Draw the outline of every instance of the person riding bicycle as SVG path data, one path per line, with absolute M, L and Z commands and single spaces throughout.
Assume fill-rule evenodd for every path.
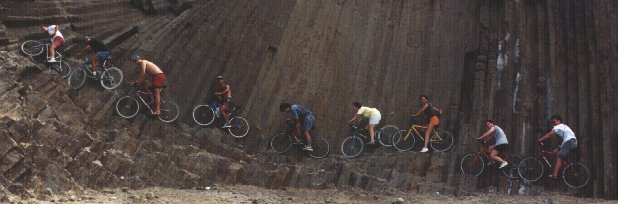
M 558 135 L 562 140 L 561 144 L 556 148 L 553 152 L 558 154 L 552 175 L 548 176 L 551 178 L 558 178 L 557 176 L 561 167 L 563 164 L 563 160 L 567 158 L 571 151 L 577 148 L 577 140 L 574 133 L 567 125 L 563 124 L 560 116 L 554 114 L 550 120 L 553 126 L 554 126 L 552 130 L 543 136 L 538 138 L 537 141 L 541 142 L 553 136 Z
M 312 137 L 310 133 L 313 127 L 313 123 L 315 119 L 314 114 L 307 108 L 301 105 L 295 104 L 293 105 L 289 103 L 280 103 L 279 111 L 290 114 L 286 120 L 294 122 L 294 128 L 292 132 L 296 140 L 299 140 L 300 132 L 301 134 L 300 128 L 302 123 L 303 130 L 302 132 L 305 137 L 307 145 L 302 149 L 308 151 L 313 151 L 312 144 Z
M 375 144 L 375 129 L 376 127 L 379 123 L 381 119 L 381 115 L 379 110 L 375 108 L 371 108 L 363 106 L 360 102 L 354 102 L 353 104 L 352 102 L 352 107 L 356 114 L 348 123 L 353 123 L 351 122 L 359 121 L 364 118 L 368 118 L 369 122 L 365 128 L 366 129 L 368 129 L 370 137 L 370 142 L 367 144 L 371 145 Z
M 217 99 L 217 103 L 220 105 L 219 110 L 225 122 L 223 128 L 228 128 L 232 126 L 229 123 L 229 111 L 233 103 L 231 102 L 232 94 L 231 86 L 226 82 L 222 76 L 218 76 L 217 79 L 217 85 L 216 90 L 214 94 L 215 95 Z
M 153 63 L 149 61 L 143 59 L 138 55 L 132 55 L 130 60 L 138 65 L 140 70 L 137 81 L 133 85 L 141 85 L 144 80 L 144 74 L 146 73 L 150 75 L 153 79 L 152 87 L 155 89 L 153 94 L 155 103 L 155 110 L 151 115 L 160 115 L 160 92 L 163 86 L 165 79 L 165 75 L 159 67 Z M 148 84 L 147 87 L 149 89 L 151 88 Z
M 51 42 L 52 42 L 49 48 L 48 61 L 49 62 L 57 62 L 55 59 L 55 49 L 60 46 L 64 44 L 64 38 L 62 34 L 60 33 L 59 28 L 57 25 L 51 25 L 47 27 L 42 27 L 43 31 L 48 33 L 51 37 L 52 35 Z
M 437 108 L 431 104 L 431 103 L 426 95 L 422 95 L 418 98 L 421 102 L 421 107 L 417 112 L 411 116 L 415 117 L 423 113 L 427 118 L 427 127 L 425 131 L 425 136 L 424 145 L 420 152 L 428 152 L 428 148 L 427 148 L 430 140 L 429 138 L 431 133 L 435 126 L 439 125 L 440 122 L 439 117 L 442 113 L 442 109 Z
M 505 168 L 508 164 L 505 160 L 498 156 L 500 154 L 505 155 L 509 149 L 509 146 L 507 138 L 503 130 L 498 126 L 494 124 L 493 120 L 487 120 L 486 123 L 488 130 L 484 134 L 477 138 L 477 140 L 482 140 L 487 137 L 492 136 L 495 138 L 495 144 L 488 147 L 491 152 L 490 158 L 494 160 L 501 163 L 499 169 Z
M 92 71 L 93 75 L 97 76 L 97 59 L 99 60 L 98 62 L 102 62 L 108 57 L 111 55 L 109 47 L 104 43 L 100 40 L 88 37 L 86 37 L 85 42 L 86 46 L 82 52 L 81 51 L 79 55 L 89 50 L 93 53 L 95 54 L 90 57 L 90 59 L 92 67 Z

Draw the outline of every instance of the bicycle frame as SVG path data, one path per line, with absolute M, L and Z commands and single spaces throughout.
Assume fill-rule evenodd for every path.
M 421 139 L 421 141 L 425 141 L 424 135 L 423 133 L 421 137 L 421 133 L 417 130 L 420 129 L 425 129 L 428 127 L 426 126 L 412 124 L 403 140 L 407 140 L 410 136 L 413 130 L 414 131 L 419 139 Z M 436 134 L 438 139 L 439 140 L 431 140 L 431 137 L 429 142 L 442 141 L 442 138 L 438 133 L 435 128 L 432 130 L 432 134 Z
M 44 44 L 43 42 L 41 46 L 43 46 L 46 48 L 44 49 L 46 58 L 49 56 L 49 49 L 50 43 L 45 42 Z M 56 50 L 54 50 L 55 54 L 55 58 L 60 60 L 56 61 L 58 62 L 53 62 L 55 63 L 59 63 L 61 62 L 63 57 L 61 53 Z
M 148 92 L 145 87 L 140 87 L 135 91 L 135 95 L 141 100 L 142 104 L 143 104 L 152 112 L 153 112 L 152 108 L 144 99 L 145 95 L 146 96 L 150 97 L 151 93 Z M 162 99 L 164 98 L 160 98 L 161 101 L 160 102 L 162 103 L 166 102 Z
M 223 117 L 220 114 L 220 108 L 223 104 L 218 103 L 215 99 L 211 104 L 211 107 L 214 108 L 215 116 L 215 117 L 219 122 L 223 123 L 225 122 Z M 231 103 L 231 106 L 234 106 L 230 109 L 229 110 L 229 118 L 234 118 L 235 116 L 235 110 L 239 107 Z M 228 106 L 230 106 L 229 104 Z
M 536 156 L 534 157 L 542 161 L 543 161 L 548 165 L 550 169 L 553 169 L 553 166 L 551 162 L 547 159 L 546 155 L 552 155 L 556 156 L 558 154 L 551 151 L 543 150 L 540 148 L 544 145 L 542 144 L 543 143 L 539 144 L 536 153 L 535 151 Z M 568 159 L 564 158 L 566 159 L 563 159 L 563 163 L 565 164 L 569 163 Z
M 97 79 L 98 78 L 94 76 L 92 71 L 92 67 L 87 65 L 90 65 L 91 61 L 87 58 L 86 57 L 85 61 L 80 67 L 86 71 L 88 77 L 95 79 Z M 106 71 L 108 68 L 107 63 L 108 65 L 108 61 L 109 60 L 105 59 L 102 64 L 101 67 L 103 70 L 104 71 Z

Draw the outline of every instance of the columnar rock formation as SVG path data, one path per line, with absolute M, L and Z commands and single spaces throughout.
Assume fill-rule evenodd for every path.
M 477 149 L 474 139 L 484 131 L 483 122 L 491 118 L 506 131 L 514 152 L 526 155 L 533 153 L 536 137 L 549 130 L 548 117 L 558 113 L 576 133 L 580 147 L 579 159 L 593 167 L 593 181 L 580 195 L 615 199 L 618 134 L 616 113 L 618 44 L 616 32 L 618 3 L 606 0 L 498 0 L 444 1 L 427 0 L 353 1 L 244 1 L 82 0 L 22 1 L 5 0 L 0 3 L 0 45 L 14 54 L 19 43 L 25 39 L 42 38 L 40 26 L 52 23 L 61 25 L 67 39 L 66 52 L 71 54 L 80 49 L 79 39 L 85 35 L 103 39 L 113 47 L 114 62 L 130 80 L 137 71 L 126 58 L 133 53 L 139 53 L 164 68 L 170 85 L 163 94 L 180 103 L 182 110 L 180 123 L 172 125 L 159 123 L 145 116 L 132 120 L 122 120 L 111 110 L 114 99 L 128 91 L 104 92 L 92 86 L 69 91 L 61 80 L 11 53 L 2 53 L 13 65 L 3 62 L 2 67 L 10 72 L 2 81 L 2 112 L 5 137 L 13 138 L 3 143 L 2 185 L 6 187 L 20 184 L 35 188 L 50 187 L 51 183 L 64 190 L 74 184 L 90 186 L 143 185 L 194 186 L 214 182 L 245 183 L 271 187 L 357 186 L 379 192 L 395 189 L 406 190 L 459 192 L 502 183 L 499 179 L 460 176 L 457 162 L 463 154 Z M 349 103 L 358 101 L 381 110 L 384 123 L 405 127 L 408 115 L 416 111 L 420 94 L 427 94 L 435 104 L 445 109 L 441 127 L 457 135 L 457 146 L 448 153 L 417 154 L 381 148 L 354 160 L 340 158 L 338 147 L 347 134 L 346 122 L 353 114 Z M 283 116 L 276 108 L 281 100 L 306 105 L 317 113 L 318 134 L 329 139 L 334 156 L 320 161 L 307 160 L 300 155 L 281 156 L 269 153 L 267 144 L 272 134 L 283 128 Z M 213 82 L 216 75 L 223 75 L 234 87 L 234 97 L 253 127 L 247 140 L 231 140 L 217 132 L 195 126 L 189 117 L 192 106 L 210 101 Z M 57 172 L 59 176 L 42 177 L 36 172 Z M 557 190 L 561 185 L 541 183 Z

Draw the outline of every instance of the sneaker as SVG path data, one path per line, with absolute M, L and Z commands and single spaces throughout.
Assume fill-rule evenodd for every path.
M 48 62 L 58 62 L 54 59 L 56 58 L 50 58 L 49 57 Z
M 506 162 L 502 162 L 499 167 L 499 169 L 501 169 L 507 166 L 508 164 L 508 162 L 504 161 Z
M 313 152 L 313 150 L 311 146 L 306 146 L 302 149 L 308 151 Z
M 375 145 L 375 142 L 367 142 L 369 143 L 365 143 L 368 145 Z
M 423 147 L 420 151 L 422 153 L 428 152 L 429 151 L 427 147 Z
M 230 124 L 226 124 L 221 128 L 231 128 L 232 126 Z
M 97 76 L 98 72 L 96 71 L 94 71 L 92 72 L 93 76 Z
M 552 179 L 557 179 L 558 177 L 558 176 L 550 174 L 550 175 L 547 176 Z

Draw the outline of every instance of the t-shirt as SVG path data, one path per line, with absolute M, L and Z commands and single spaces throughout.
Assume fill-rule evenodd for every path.
M 380 112 L 375 108 L 371 108 L 363 106 L 357 111 L 357 114 L 361 115 L 366 118 L 370 118 L 377 115 L 380 115 Z
M 55 37 L 63 37 L 63 35 L 59 32 L 61 31 L 56 32 L 57 26 L 58 25 L 52 25 L 47 28 L 48 29 L 48 33 L 51 37 L 52 35 L 52 42 Z
M 291 106 L 291 110 L 290 114 L 292 119 L 298 119 L 306 116 L 313 113 L 309 110 L 309 109 L 303 106 L 294 104 L 296 105 L 294 105 Z
M 99 40 L 95 39 L 91 39 L 89 42 L 90 47 L 93 52 L 109 52 L 109 48 L 102 42 Z
M 570 139 L 576 139 L 575 136 L 574 132 L 566 125 L 564 124 L 560 124 L 553 127 L 553 131 L 557 133 L 556 134 L 562 138 L 562 142 L 560 146 Z
M 495 125 L 494 124 L 494 129 L 493 134 L 495 138 L 495 145 L 508 144 L 508 141 L 506 136 L 504 132 L 499 126 Z

